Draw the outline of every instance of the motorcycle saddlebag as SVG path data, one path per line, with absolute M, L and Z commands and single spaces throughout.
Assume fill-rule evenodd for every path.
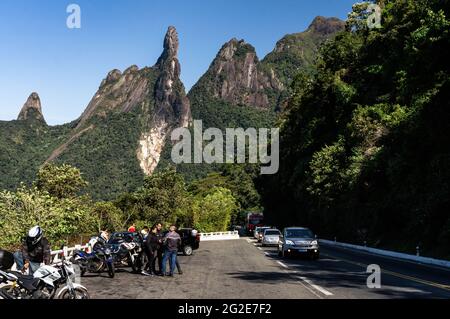
M 9 270 L 14 264 L 14 258 L 13 254 L 7 251 L 1 250 L 0 251 L 0 269 L 3 270 Z

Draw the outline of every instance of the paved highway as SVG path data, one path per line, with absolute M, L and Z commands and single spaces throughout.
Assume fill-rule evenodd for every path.
M 321 246 L 322 254 L 320 260 L 316 261 L 300 259 L 282 259 L 277 256 L 275 248 L 264 248 L 248 237 L 238 240 L 207 242 L 201 243 L 201 248 L 189 257 L 179 256 L 184 273 L 171 278 L 155 277 L 151 278 L 129 273 L 127 268 L 119 271 L 114 279 L 110 279 L 105 275 L 91 275 L 82 279 L 82 284 L 88 288 L 93 298 L 166 299 L 237 299 L 241 298 L 252 299 L 349 299 L 414 298 L 450 298 L 450 271 L 366 254 L 332 247 Z M 366 271 L 369 264 L 378 264 L 381 268 L 381 288 L 368 289 L 366 282 L 369 275 Z

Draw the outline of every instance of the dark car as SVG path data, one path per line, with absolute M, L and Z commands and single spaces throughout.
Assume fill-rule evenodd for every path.
M 186 256 L 191 256 L 193 253 L 193 251 L 199 249 L 200 241 L 200 234 L 195 230 L 191 228 L 183 228 L 176 231 L 180 235 L 181 239 L 181 246 L 179 251 L 183 253 Z M 169 231 L 166 231 L 162 234 L 165 236 L 168 232 Z
M 143 240 L 142 236 L 138 233 L 128 232 L 118 232 L 112 234 L 108 242 L 108 244 L 117 245 L 123 243 L 135 243 L 141 245 Z
M 298 254 L 301 255 L 307 255 L 315 260 L 319 259 L 320 254 L 320 250 L 319 243 L 316 236 L 314 234 L 310 229 L 302 227 L 288 227 L 290 228 L 285 228 L 280 238 L 278 245 L 278 254 L 280 257 L 284 257 L 288 255 Z

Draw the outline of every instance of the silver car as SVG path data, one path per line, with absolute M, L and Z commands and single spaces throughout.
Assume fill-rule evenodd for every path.
M 281 234 L 281 232 L 277 229 L 266 229 L 263 234 L 262 241 L 262 245 L 263 247 L 268 246 L 277 246 L 279 242 Z
M 263 235 L 265 230 L 267 229 L 271 229 L 273 227 L 267 226 L 263 226 L 265 227 L 259 227 L 259 230 L 258 230 L 256 238 L 258 242 L 262 242 Z
M 310 229 L 301 227 L 290 227 L 285 229 L 284 229 L 278 245 L 278 254 L 280 257 L 284 257 L 288 255 L 300 254 L 301 255 L 307 255 L 316 261 L 319 257 L 320 253 L 320 249 L 318 241 L 316 237 Z

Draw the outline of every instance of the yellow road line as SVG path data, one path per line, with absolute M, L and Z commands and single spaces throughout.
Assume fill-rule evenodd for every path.
M 386 270 L 382 269 L 382 273 L 384 273 L 397 277 L 420 283 L 425 285 L 432 286 L 436 288 L 439 288 L 448 291 L 450 291 L 450 286 L 438 283 L 433 282 L 418 278 L 406 275 L 399 273 Z M 338 260 L 351 264 L 359 266 L 363 268 L 367 268 L 367 266 L 369 265 L 351 261 L 344 259 L 338 258 Z M 329 255 L 323 254 L 323 255 L 332 258 L 336 258 L 334 257 Z

